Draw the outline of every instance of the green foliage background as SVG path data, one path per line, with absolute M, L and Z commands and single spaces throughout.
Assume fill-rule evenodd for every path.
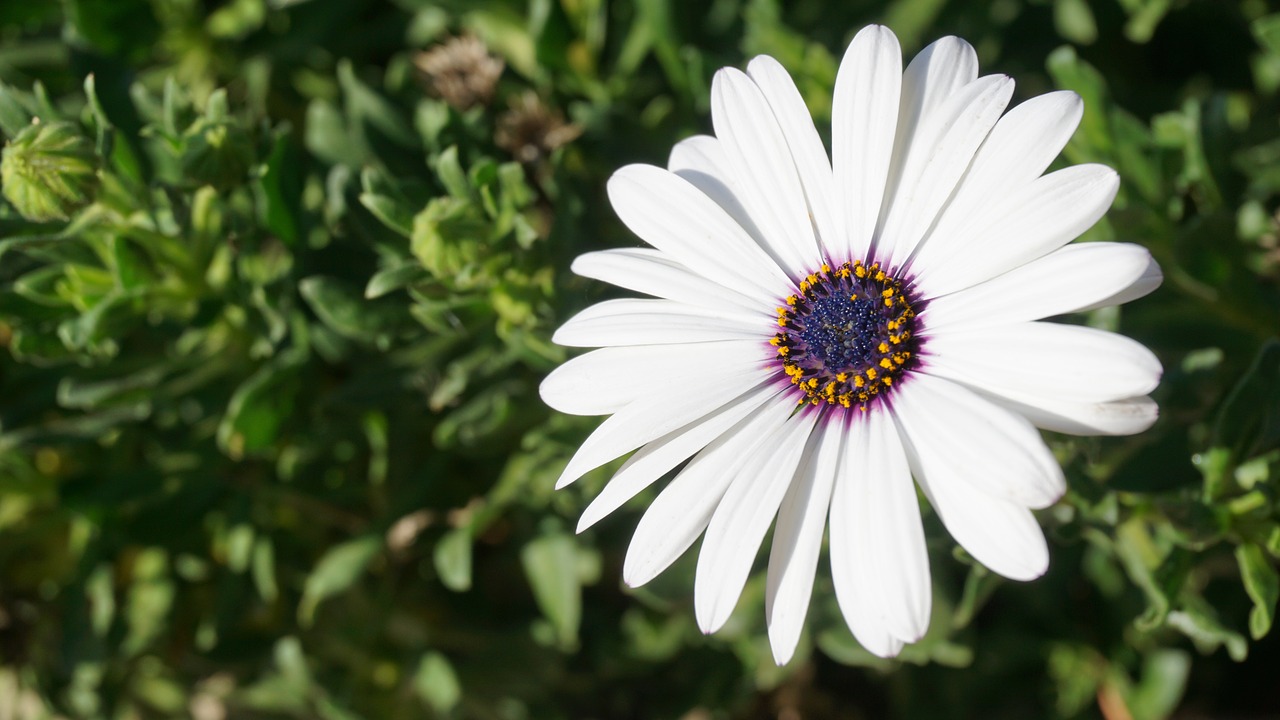
M 497 718 L 1280 717 L 1276 692 L 1280 474 L 1280 10 L 1262 0 L 795 0 L 451 0 L 39 0 L 0 3 L 0 129 L 7 142 L 0 217 L 0 659 L 0 718 Z M 858 648 L 839 618 L 824 567 L 797 660 L 779 669 L 768 655 L 758 576 L 725 631 L 704 638 L 692 622 L 692 563 L 687 559 L 640 591 L 620 586 L 620 564 L 643 499 L 578 537 L 575 516 L 610 475 L 607 467 L 559 494 L 551 489 L 562 465 L 597 420 L 552 414 L 537 398 L 537 382 L 566 355 L 548 340 L 556 324 L 606 290 L 567 273 L 570 258 L 588 249 L 635 244 L 603 199 L 604 178 L 625 162 L 663 163 L 674 141 L 707 129 L 711 72 L 769 52 L 791 69 L 822 127 L 828 122 L 834 71 L 847 40 L 867 22 L 887 22 L 910 55 L 938 36 L 957 33 L 977 46 L 984 70 L 1017 78 L 1019 100 L 1061 86 L 1084 95 L 1087 113 L 1062 162 L 1105 162 L 1124 180 L 1113 212 L 1084 238 L 1142 242 L 1164 266 L 1165 287 L 1142 301 L 1077 319 L 1127 333 L 1154 348 L 1166 366 L 1157 427 L 1133 439 L 1050 438 L 1071 479 L 1068 498 L 1041 515 L 1053 545 L 1050 574 L 1031 584 L 1005 583 L 973 565 L 927 515 L 936 597 L 931 633 L 895 662 L 880 661 Z M 507 64 L 491 103 L 459 111 L 425 90 L 413 54 L 461 33 L 479 37 Z M 511 100 L 530 90 L 582 131 L 568 146 L 514 156 L 494 139 Z

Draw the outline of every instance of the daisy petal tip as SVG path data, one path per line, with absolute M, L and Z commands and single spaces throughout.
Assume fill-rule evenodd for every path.
M 1051 507 L 1058 503 L 1065 495 L 1066 491 L 1065 487 L 1056 487 L 1051 489 L 1045 489 L 1041 492 L 1036 494 L 1028 503 L 1028 508 L 1034 510 L 1043 510 Z
M 555 490 L 560 490 L 565 488 L 574 483 L 581 475 L 575 474 L 571 474 L 569 469 L 567 466 L 565 471 L 557 481 L 554 487 Z
M 631 589 L 637 589 L 648 583 L 652 579 L 653 575 L 651 569 L 644 566 L 645 563 L 640 562 L 632 552 L 628 552 L 624 560 L 624 564 L 622 572 L 622 579 L 624 584 Z
M 772 654 L 775 662 L 780 667 L 786 665 L 793 657 L 798 645 L 804 622 L 804 616 L 797 618 L 790 614 L 782 612 L 775 606 L 766 608 L 766 614 L 768 637 Z
M 602 518 L 586 511 L 584 511 L 575 527 L 575 534 L 581 534 L 595 525 Z
M 733 609 L 733 605 L 724 601 L 720 592 L 704 592 L 700 597 L 695 588 L 695 614 L 697 623 L 701 631 L 705 634 L 710 635 L 721 629 L 729 619 Z
M 606 180 L 606 191 L 612 206 L 617 210 L 619 202 L 627 202 L 630 197 L 630 193 L 635 192 L 637 186 L 643 187 L 657 173 L 667 172 L 662 168 L 644 163 L 632 163 L 618 169 Z
M 750 60 L 747 66 L 747 72 L 748 76 L 753 76 L 760 73 L 776 73 L 781 72 L 786 73 L 786 70 L 778 60 L 771 56 L 766 54 L 762 54 L 756 56 Z
M 894 637 L 887 637 L 884 642 L 869 642 L 859 638 L 855 634 L 855 639 L 857 639 L 864 649 L 873 655 L 879 658 L 889 660 L 895 659 L 898 656 L 905 645 L 901 639 Z
M 771 652 L 775 663 L 778 667 L 782 667 L 786 665 L 793 659 L 798 639 L 789 642 L 784 639 L 776 639 L 771 633 L 770 638 Z
M 869 49 L 871 55 L 896 56 L 901 63 L 901 47 L 898 39 L 891 29 L 883 25 L 868 25 L 857 33 L 845 52 L 845 61 L 850 61 L 858 57 Z
M 1046 544 L 1042 541 L 1035 546 L 1029 547 L 1022 557 L 1008 560 L 997 569 L 989 567 L 987 568 L 993 572 L 1007 579 L 1020 582 L 1030 582 L 1036 580 L 1045 575 L 1049 568 L 1050 559 Z

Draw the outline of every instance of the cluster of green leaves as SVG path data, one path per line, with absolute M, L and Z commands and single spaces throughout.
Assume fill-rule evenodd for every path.
M 0 5 L 0 343 L 0 637 L 0 713 L 28 717 L 675 717 L 698 707 L 710 717 L 956 715 L 1162 718 L 1180 705 L 1220 712 L 1276 711 L 1242 689 L 1280 661 L 1274 625 L 1280 552 L 1280 174 L 1280 17 L 1258 1 L 1043 0 L 858 2 L 514 0 L 366 3 L 361 0 L 73 0 Z M 620 588 L 620 563 L 644 497 L 579 537 L 570 528 L 616 464 L 556 494 L 557 472 L 597 421 L 551 414 L 536 397 L 537 381 L 565 357 L 548 339 L 556 323 L 603 290 L 568 275 L 568 260 L 584 250 L 635 243 L 606 208 L 603 179 L 626 161 L 662 162 L 675 140 L 706 129 L 710 73 L 764 51 L 783 61 L 823 126 L 845 41 L 873 20 L 891 25 L 909 53 L 947 32 L 973 41 L 986 68 L 1018 77 L 1023 98 L 1059 86 L 1083 95 L 1087 114 L 1062 162 L 1106 162 L 1123 176 L 1115 210 L 1084 239 L 1140 241 L 1161 261 L 1167 284 L 1149 299 L 1077 318 L 1142 339 L 1165 361 L 1160 423 L 1135 439 L 1050 438 L 1072 481 L 1069 498 L 1041 516 L 1054 541 L 1051 574 L 1029 585 L 1005 584 L 956 551 L 935 517 L 926 518 L 936 587 L 930 634 L 892 663 L 869 656 L 844 628 L 824 569 L 797 660 L 774 667 L 763 630 L 763 577 L 753 578 L 729 627 L 708 639 L 692 623 L 692 564 L 687 558 L 643 590 Z M 462 33 L 478 36 L 507 66 L 491 102 L 453 108 L 415 71 L 415 54 Z M 499 137 L 515 97 L 531 92 L 583 131 L 570 146 L 518 155 Z

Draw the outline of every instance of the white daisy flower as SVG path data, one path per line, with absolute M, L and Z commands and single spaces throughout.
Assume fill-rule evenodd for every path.
M 831 572 L 840 608 L 858 642 L 878 656 L 892 656 L 925 633 L 931 612 L 931 582 L 916 486 L 960 545 L 987 568 L 1010 579 L 1033 580 L 1048 568 L 1048 547 L 1032 510 L 1049 507 L 1065 493 L 1064 474 L 1036 428 L 1081 435 L 1122 435 L 1143 431 L 1155 421 L 1158 409 L 1147 396 L 1158 384 L 1162 367 L 1149 349 L 1121 335 L 1042 319 L 1128 301 L 1154 290 L 1162 276 L 1148 252 L 1137 245 L 1103 242 L 1067 245 L 1102 216 L 1117 193 L 1118 175 L 1105 165 L 1081 165 L 1043 174 L 1081 121 L 1082 101 L 1071 91 L 1043 94 L 1006 111 L 1015 83 L 1003 74 L 978 77 L 975 50 L 958 37 L 943 38 L 922 51 L 903 72 L 899 43 L 888 29 L 874 25 L 859 32 L 843 57 L 834 91 L 832 149 L 829 157 L 796 87 L 779 63 L 766 55 L 716 74 L 712 89 L 713 136 L 692 137 L 674 146 L 666 169 L 645 165 L 624 166 L 607 183 L 611 203 L 624 224 L 652 247 L 586 253 L 571 265 L 575 273 L 655 297 L 601 301 L 567 321 L 553 337 L 562 346 L 600 348 L 561 365 L 540 386 L 544 402 L 565 413 L 609 416 L 571 458 L 557 486 L 635 450 L 585 512 L 577 529 L 586 528 L 683 463 L 643 516 L 625 559 L 624 580 L 633 587 L 647 583 L 703 536 L 696 572 L 695 611 L 704 633 L 721 628 L 737 602 L 765 536 L 773 525 L 766 594 L 768 632 L 776 661 L 786 663 L 798 643 L 828 520 Z

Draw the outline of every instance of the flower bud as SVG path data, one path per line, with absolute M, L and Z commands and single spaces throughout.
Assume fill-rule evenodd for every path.
M 40 222 L 69 219 L 72 213 L 91 202 L 98 182 L 97 170 L 98 162 L 93 142 L 83 135 L 79 127 L 69 122 L 37 123 L 23 129 L 6 145 L 0 158 L 0 183 L 5 197 L 25 219 Z
M 181 168 L 184 176 L 201 185 L 209 185 L 220 191 L 227 190 L 244 182 L 249 171 L 255 160 L 254 144 L 251 135 L 234 119 L 228 116 L 226 109 L 226 97 L 224 91 L 217 91 L 210 97 L 204 116 L 191 125 L 184 134 L 185 146 L 181 158 Z

